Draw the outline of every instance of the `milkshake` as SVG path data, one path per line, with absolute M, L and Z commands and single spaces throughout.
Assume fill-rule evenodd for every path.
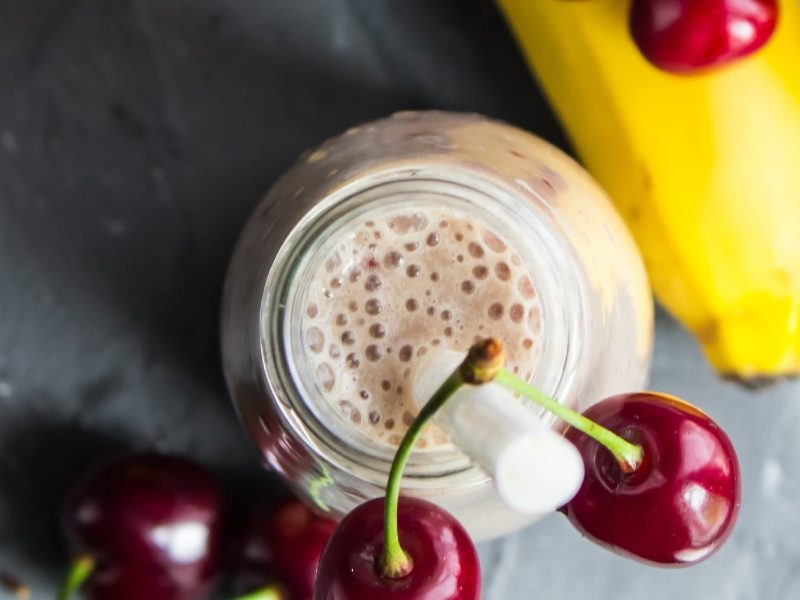
M 529 380 L 532 376 L 541 350 L 541 309 L 532 275 L 504 235 L 455 207 L 447 207 L 446 202 L 419 201 L 409 198 L 394 208 L 362 216 L 338 231 L 327 243 L 315 272 L 311 273 L 300 326 L 303 332 L 301 359 L 309 365 L 317 393 L 308 395 L 322 404 L 316 410 L 339 423 L 331 425 L 343 431 L 357 430 L 375 442 L 396 446 L 417 411 L 411 375 L 426 353 L 467 349 L 475 340 L 491 334 L 505 340 L 509 368 Z M 417 443 L 419 451 L 433 450 L 448 443 L 446 434 L 432 426 Z
M 652 301 L 640 257 L 624 225 L 602 191 L 576 163 L 546 142 L 515 128 L 474 115 L 430 112 L 403 113 L 349 130 L 306 154 L 278 181 L 247 222 L 231 263 L 223 301 L 222 335 L 224 376 L 243 425 L 268 467 L 279 472 L 294 490 L 336 518 L 366 499 L 382 495 L 394 451 L 420 407 L 420 380 L 437 376 L 437 359 L 465 352 L 478 337 L 498 336 L 507 348 L 507 367 L 562 403 L 581 410 L 605 396 L 645 385 L 652 343 Z M 433 423 L 419 441 L 404 473 L 403 492 L 438 502 L 457 517 L 477 540 L 494 537 L 522 527 L 541 515 L 521 514 L 500 498 L 490 473 L 452 440 L 469 438 Z M 549 414 L 530 408 L 539 425 L 559 430 L 560 424 Z

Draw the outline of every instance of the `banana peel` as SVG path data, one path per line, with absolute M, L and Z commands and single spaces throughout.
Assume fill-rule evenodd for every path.
M 657 70 L 642 57 L 626 28 L 630 0 L 592 0 L 581 2 L 550 0 L 498 0 L 532 68 L 587 168 L 607 191 L 630 228 L 643 255 L 656 296 L 664 307 L 693 332 L 718 372 L 748 381 L 800 373 L 800 4 L 795 0 L 781 0 L 777 30 L 765 46 L 742 60 L 705 73 L 682 77 Z

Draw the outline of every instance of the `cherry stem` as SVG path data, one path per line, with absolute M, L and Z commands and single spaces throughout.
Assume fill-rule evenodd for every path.
M 399 540 L 397 517 L 402 474 L 414 447 L 425 427 L 437 412 L 464 383 L 479 384 L 490 382 L 500 369 L 504 361 L 503 346 L 498 340 L 491 338 L 475 343 L 464 360 L 436 391 L 421 410 L 405 434 L 396 452 L 389 474 L 386 491 L 384 518 L 384 545 L 379 565 L 382 574 L 389 578 L 402 578 L 409 574 L 413 568 L 411 557 L 403 550 Z
M 513 391 L 520 394 L 533 401 L 554 414 L 569 425 L 588 435 L 611 452 L 619 464 L 623 472 L 628 473 L 635 471 L 641 465 L 643 458 L 643 449 L 639 446 L 629 442 L 613 432 L 589 419 L 577 412 L 559 403 L 551 397 L 537 389 L 505 369 L 501 369 L 497 375 L 495 381 Z
M 58 593 L 57 600 L 70 600 L 92 573 L 94 571 L 95 565 L 93 558 L 87 555 L 80 555 L 72 563 L 65 579 Z
M 445 403 L 464 383 L 459 370 L 455 370 L 447 379 L 424 406 L 407 431 L 398 448 L 391 467 L 387 484 L 384 515 L 384 545 L 380 563 L 381 572 L 388 578 L 402 578 L 412 571 L 412 561 L 400 545 L 397 520 L 400 487 L 403 471 L 412 451 L 424 428 L 435 414 Z
M 238 596 L 235 600 L 285 600 L 285 597 L 278 586 L 268 585 L 270 586 L 263 587 L 242 596 Z

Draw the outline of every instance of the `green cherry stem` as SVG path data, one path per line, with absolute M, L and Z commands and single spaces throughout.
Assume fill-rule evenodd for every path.
M 85 582 L 92 573 L 95 567 L 95 563 L 92 557 L 85 555 L 81 555 L 74 559 L 72 563 L 65 579 L 58 593 L 57 600 L 70 600 Z
M 493 381 L 531 400 L 557 416 L 569 425 L 588 435 L 610 451 L 619 463 L 622 470 L 628 473 L 635 471 L 641 464 L 643 457 L 643 451 L 641 447 L 631 443 L 609 430 L 585 417 L 579 413 L 559 403 L 551 397 L 540 391 L 505 369 L 501 369 Z
M 384 517 L 384 545 L 380 563 L 382 573 L 389 578 L 401 578 L 410 573 L 413 567 L 411 559 L 400 546 L 397 519 L 400 487 L 403 471 L 412 451 L 424 428 L 434 415 L 463 384 L 460 372 L 456 369 L 439 388 L 421 410 L 407 431 L 398 448 L 391 467 L 386 490 Z
M 391 467 L 387 484 L 384 513 L 384 545 L 379 564 L 382 575 L 391 578 L 400 578 L 409 574 L 413 568 L 412 561 L 400 544 L 397 517 L 402 474 L 414 447 L 424 429 L 436 413 L 463 384 L 478 385 L 494 381 L 531 400 L 554 414 L 568 424 L 596 440 L 613 454 L 625 472 L 632 472 L 641 465 L 644 450 L 639 446 L 631 443 L 614 433 L 555 400 L 503 368 L 505 358 L 502 343 L 493 337 L 478 342 L 472 346 L 466 358 L 436 391 L 419 413 L 407 431 L 397 450 Z
M 396 452 L 389 474 L 386 491 L 384 518 L 384 545 L 379 564 L 383 575 L 390 578 L 400 578 L 409 574 L 413 568 L 412 560 L 400 545 L 397 516 L 402 474 L 414 447 L 425 427 L 437 412 L 464 383 L 479 384 L 490 382 L 501 367 L 504 361 L 502 344 L 497 340 L 489 338 L 473 345 L 464 361 L 443 383 L 423 407 L 407 431 Z
M 242 596 L 238 596 L 235 600 L 286 600 L 286 597 L 277 586 L 270 585 L 258 589 L 252 592 Z

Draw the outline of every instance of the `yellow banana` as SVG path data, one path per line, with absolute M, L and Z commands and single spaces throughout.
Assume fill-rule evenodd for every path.
M 717 371 L 746 379 L 800 373 L 800 4 L 795 0 L 781 0 L 779 23 L 771 40 L 753 55 L 710 72 L 686 77 L 665 73 L 645 62 L 626 29 L 630 0 L 592 0 L 581 2 L 550 0 L 498 0 L 532 67 L 585 164 L 609 193 L 634 234 L 643 255 L 659 301 L 694 333 Z

